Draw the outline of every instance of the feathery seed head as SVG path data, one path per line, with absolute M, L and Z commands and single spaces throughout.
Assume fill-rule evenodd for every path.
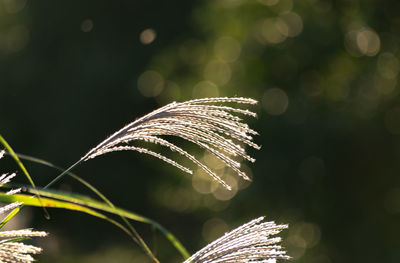
M 37 254 L 41 252 L 42 250 L 41 248 L 30 245 L 27 245 L 23 243 L 19 242 L 7 242 L 5 243 L 1 243 L 0 246 L 0 262 L 14 263 L 19 262 L 26 263 L 30 263 L 34 261 L 34 258 L 29 254 Z
M 42 231 L 34 231 L 31 229 L 19 229 L 21 230 L 16 230 L 4 231 L 0 232 L 0 238 L 8 238 L 27 237 L 42 237 L 47 236 L 47 233 Z
M 246 144 L 256 149 L 261 147 L 254 143 L 253 144 L 251 135 L 257 135 L 257 132 L 249 128 L 247 124 L 242 122 L 241 118 L 233 114 L 238 114 L 256 117 L 256 114 L 246 109 L 241 109 L 228 106 L 214 105 L 219 103 L 256 104 L 258 101 L 247 98 L 232 98 L 222 97 L 220 98 L 209 98 L 197 99 L 184 102 L 173 102 L 154 111 L 142 117 L 120 129 L 87 153 L 81 160 L 85 161 L 110 152 L 126 150 L 132 150 L 151 155 L 160 159 L 188 173 L 192 173 L 192 170 L 160 154 L 150 150 L 132 145 L 136 141 L 143 141 L 152 143 L 167 147 L 171 150 L 177 152 L 197 165 L 210 175 L 215 180 L 230 190 L 231 188 L 228 184 L 219 177 L 208 167 L 186 151 L 161 137 L 162 136 L 174 136 L 182 138 L 199 146 L 212 154 L 223 162 L 229 167 L 246 180 L 250 180 L 243 171 L 240 170 L 240 163 L 231 158 L 237 156 L 252 162 L 256 161 L 246 153 L 244 149 L 240 144 Z
M 21 242 L 15 242 L 17 238 L 43 237 L 47 235 L 47 233 L 42 231 L 34 231 L 31 229 L 23 229 L 19 230 L 0 231 L 0 262 L 4 262 L 13 263 L 15 262 L 30 263 L 34 261 L 34 258 L 29 254 L 36 254 L 41 252 L 41 248 L 34 246 L 25 244 Z M 22 203 L 18 202 L 13 202 L 0 208 L 0 214 L 2 214 L 12 210 L 22 205 Z M 0 176 L 0 187 L 5 184 L 9 182 L 17 174 L 13 173 L 14 174 L 4 174 Z M 22 189 L 15 189 L 7 192 L 8 196 L 19 192 Z M 0 160 L 4 155 L 4 151 L 0 151 Z
M 10 180 L 16 176 L 16 173 L 9 174 L 5 173 L 7 174 L 2 174 L 0 177 L 0 186 L 1 186 L 10 182 Z
M 249 222 L 235 229 L 209 244 L 205 247 L 191 256 L 191 257 L 182 263 L 204 263 L 215 262 L 234 263 L 257 262 L 273 263 L 278 259 L 289 259 L 289 257 L 279 244 L 281 240 L 280 237 L 270 237 L 279 233 L 284 229 L 288 227 L 287 225 L 277 225 L 273 222 L 262 222 L 265 217 L 260 217 Z
M 18 207 L 19 206 L 23 204 L 19 202 L 14 202 L 9 204 L 8 204 L 2 207 L 0 207 L 0 214 L 2 214 L 8 211 L 13 210 L 13 209 Z

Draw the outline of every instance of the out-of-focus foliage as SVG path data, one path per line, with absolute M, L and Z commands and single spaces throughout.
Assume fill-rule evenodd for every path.
M 252 0 L 166 1 L 90 1 L 78 2 L 2 0 L 0 4 L 0 130 L 16 150 L 43 158 L 67 167 L 118 127 L 166 103 L 208 96 L 243 96 L 259 100 L 259 119 L 250 123 L 261 134 L 255 141 L 264 147 L 254 155 L 258 161 L 254 164 L 242 163 L 254 179 L 250 185 L 233 176 L 218 162 L 193 148 L 194 152 L 235 188 L 229 193 L 209 181 L 199 172 L 190 177 L 154 159 L 133 153 L 117 153 L 85 163 L 74 171 L 95 185 L 117 205 L 153 218 L 167 227 L 193 252 L 215 238 L 252 218 L 262 215 L 279 223 L 289 223 L 285 245 L 296 262 L 399 262 L 400 228 L 400 112 L 398 74 L 400 70 L 400 3 L 394 0 L 338 0 Z M 52 219 L 46 222 L 37 210 L 32 222 L 50 233 L 41 262 L 110 262 L 115 254 L 115 262 L 130 262 L 143 256 L 123 233 L 95 219 L 62 211 L 51 211 Z M 176 262 L 180 257 L 161 236 L 144 226 L 137 225 L 138 229 L 156 250 L 161 262 Z M 30 163 L 27 167 L 37 183 L 43 185 L 55 176 L 55 172 Z M 66 178 L 59 187 L 76 192 L 84 189 Z

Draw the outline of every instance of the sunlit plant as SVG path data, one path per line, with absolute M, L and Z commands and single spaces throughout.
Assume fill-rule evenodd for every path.
M 25 262 L 27 263 L 35 261 L 31 254 L 39 254 L 42 250 L 41 248 L 31 245 L 24 244 L 22 241 L 34 237 L 43 237 L 47 235 L 47 233 L 42 231 L 35 231 L 31 229 L 21 229 L 17 230 L 12 230 L 0 231 L 0 262 Z M 0 225 L 0 229 L 4 227 L 8 221 L 12 219 L 20 210 L 19 209 L 23 202 L 13 202 L 0 208 L 0 214 L 2 215 L 9 211 L 7 216 L 1 221 Z M 0 176 L 0 186 L 2 186 L 9 183 L 11 179 L 17 175 L 14 173 L 11 174 L 5 173 Z M 12 195 L 18 193 L 22 189 L 18 188 L 6 192 L 6 195 Z M 0 160 L 4 155 L 5 151 L 3 149 L 0 153 Z
M 166 156 L 134 143 L 140 141 L 161 145 L 185 157 L 203 170 L 226 189 L 231 190 L 231 186 L 220 177 L 208 166 L 182 148 L 168 141 L 166 137 L 171 136 L 178 137 L 195 144 L 204 149 L 221 161 L 245 180 L 251 180 L 241 169 L 240 158 L 252 162 L 256 160 L 246 153 L 244 146 L 248 145 L 256 149 L 261 147 L 253 142 L 253 135 L 258 135 L 238 115 L 257 117 L 254 112 L 236 107 L 223 105 L 227 103 L 240 104 L 257 104 L 256 100 L 245 98 L 229 98 L 224 97 L 198 99 L 182 102 L 173 102 L 150 113 L 130 123 L 116 132 L 92 149 L 74 164 L 59 175 L 43 188 L 37 188 L 19 158 L 25 159 L 60 169 L 52 164 L 39 159 L 15 153 L 1 135 L 0 140 L 6 148 L 8 153 L 14 158 L 30 181 L 31 185 L 24 187 L 22 193 L 20 188 L 4 193 L 0 193 L 0 201 L 9 202 L 3 211 L 15 209 L 22 205 L 63 208 L 87 213 L 108 221 L 124 231 L 157 263 L 158 260 L 132 225 L 128 219 L 149 224 L 162 232 L 182 255 L 186 259 L 183 263 L 224 262 L 274 262 L 278 259 L 288 259 L 286 253 L 279 244 L 281 239 L 275 236 L 288 226 L 277 225 L 273 222 L 263 222 L 263 217 L 251 221 L 226 234 L 191 256 L 175 236 L 155 221 L 132 212 L 116 207 L 102 194 L 85 180 L 70 172 L 74 167 L 85 161 L 110 152 L 131 150 L 157 157 L 187 173 L 192 173 L 191 169 Z M 47 189 L 68 174 L 97 194 L 102 201 L 95 200 L 86 196 Z M 8 248 L 16 238 L 25 238 L 33 236 L 46 236 L 44 232 L 21 230 L 2 234 L 9 242 L 0 243 L 0 254 L 3 245 L 7 244 Z M 25 251 L 20 253 L 26 256 L 26 262 L 33 260 L 28 253 L 39 253 L 39 248 L 25 245 Z M 5 175 L 0 178 L 0 185 L 8 183 L 12 175 Z M 120 216 L 122 222 L 107 216 L 105 212 Z M 15 253 L 15 260 L 3 260 L 7 262 L 21 262 L 16 259 L 21 256 Z

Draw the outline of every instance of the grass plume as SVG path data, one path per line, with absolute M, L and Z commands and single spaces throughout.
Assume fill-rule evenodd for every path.
M 192 170 L 165 156 L 151 150 L 133 145 L 134 141 L 143 141 L 158 144 L 178 153 L 185 157 L 200 167 L 215 180 L 230 191 L 231 187 L 208 167 L 188 152 L 163 138 L 163 136 L 174 136 L 182 138 L 199 146 L 212 154 L 246 180 L 251 180 L 240 168 L 240 163 L 232 158 L 238 156 L 252 162 L 256 160 L 249 156 L 241 145 L 245 144 L 256 149 L 261 147 L 254 143 L 252 136 L 258 133 L 247 126 L 237 114 L 245 115 L 256 117 L 255 113 L 248 110 L 229 106 L 215 105 L 223 103 L 250 104 L 257 104 L 255 100 L 247 98 L 222 98 L 209 98 L 197 99 L 184 102 L 173 102 L 150 113 L 130 123 L 110 136 L 83 156 L 80 161 L 85 161 L 110 152 L 128 150 L 136 151 L 154 156 L 186 172 L 191 174 Z
M 21 242 L 20 241 L 34 237 L 43 237 L 47 235 L 47 233 L 42 231 L 36 231 L 29 229 L 23 229 L 19 230 L 0 231 L 0 262 L 18 262 L 29 263 L 35 261 L 31 254 L 36 254 L 40 253 L 42 249 L 38 247 L 30 245 L 27 245 Z M 0 224 L 0 228 L 4 226 L 7 221 L 17 214 L 22 203 L 18 202 L 13 202 L 0 208 L 0 214 L 11 211 Z M 10 181 L 14 176 L 15 178 L 15 173 L 11 174 L 2 174 L 0 177 L 0 186 L 2 186 Z M 20 191 L 20 189 L 15 189 L 5 193 L 8 195 L 12 195 Z M 5 151 L 0 151 L 0 160 L 4 155 Z
M 230 263 L 260 262 L 269 263 L 275 263 L 277 259 L 289 259 L 289 257 L 279 244 L 281 237 L 270 237 L 279 233 L 284 229 L 288 227 L 287 225 L 277 225 L 273 222 L 262 222 L 265 217 L 260 217 L 242 225 L 209 244 L 205 247 L 193 255 L 182 263 L 206 263 L 211 262 L 215 263 L 219 262 Z

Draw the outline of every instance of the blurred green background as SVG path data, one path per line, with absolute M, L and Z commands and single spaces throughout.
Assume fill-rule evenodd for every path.
M 42 158 L 67 168 L 94 146 L 123 125 L 173 100 L 182 101 L 199 97 L 232 96 L 250 97 L 260 101 L 259 106 L 251 108 L 259 113 L 258 120 L 248 119 L 249 124 L 261 134 L 254 140 L 264 147 L 259 151 L 249 150 L 258 161 L 254 164 L 244 163 L 254 179 L 250 185 L 234 177 L 235 190 L 230 194 L 219 191 L 212 183 L 202 182 L 196 174 L 192 177 L 156 159 L 133 152 L 114 153 L 87 162 L 73 170 L 94 185 L 119 206 L 155 219 L 174 233 L 192 253 L 223 233 L 253 218 L 264 215 L 278 223 L 289 223 L 291 228 L 283 233 L 284 245 L 295 262 L 321 263 L 340 262 L 400 262 L 400 112 L 398 74 L 400 69 L 400 2 L 395 0 L 302 0 L 119 1 L 54 1 L 0 0 L 0 131 L 16 151 Z M 95 218 L 68 211 L 50 210 L 51 220 L 46 220 L 41 209 L 26 208 L 15 224 L 50 231 L 50 237 L 40 240 L 44 253 L 38 259 L 42 262 L 151 262 L 128 237 L 114 226 Z M 134 224 L 162 262 L 181 262 L 180 256 L 161 234 L 146 225 Z M 31 163 L 26 164 L 37 184 L 44 185 L 57 175 L 56 171 Z M 71 178 L 66 178 L 54 188 L 86 194 L 91 194 Z M 202 151 L 188 144 L 187 149 L 204 161 L 213 163 Z M 4 159 L 1 172 L 17 170 L 16 164 Z M 27 183 L 20 172 L 18 182 Z M 223 174 L 224 168 L 216 167 Z

